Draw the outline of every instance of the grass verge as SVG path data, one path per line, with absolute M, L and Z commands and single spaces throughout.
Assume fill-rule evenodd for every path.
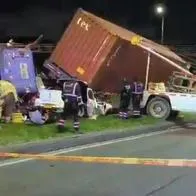
M 56 130 L 55 124 L 49 124 L 41 126 L 32 125 L 18 124 L 1 124 L 0 137 L 0 145 L 5 145 L 22 143 L 26 142 L 35 141 L 57 137 L 68 136 L 74 134 L 71 132 L 72 128 L 72 121 L 68 121 L 67 126 L 67 130 L 65 130 L 65 133 L 58 133 L 57 128 Z M 136 127 L 156 124 L 161 121 L 150 117 L 143 116 L 145 117 L 138 119 L 121 120 L 113 116 L 108 116 L 106 117 L 98 117 L 98 120 L 81 119 L 81 130 L 84 132 L 102 131 L 107 130 L 127 128 L 130 128 L 130 131 L 133 131 Z
M 186 112 L 184 113 L 180 113 L 179 116 L 181 118 L 185 121 L 194 121 L 195 120 L 196 122 L 196 113 L 190 113 Z

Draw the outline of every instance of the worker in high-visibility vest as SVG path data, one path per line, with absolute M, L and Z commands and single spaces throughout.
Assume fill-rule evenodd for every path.
M 140 117 L 141 115 L 140 103 L 141 103 L 143 96 L 144 88 L 143 84 L 139 81 L 137 77 L 136 76 L 131 86 L 132 95 L 132 99 L 133 115 L 135 117 Z
M 119 117 L 123 119 L 127 119 L 128 117 L 128 109 L 130 104 L 131 94 L 131 88 L 129 83 L 125 80 L 124 81 L 124 86 L 120 94 L 120 102 Z
M 3 80 L 0 80 L 0 115 L 2 120 L 2 116 L 5 118 L 3 119 L 6 123 L 10 122 L 12 113 L 13 113 L 16 105 L 16 103 L 18 100 L 17 92 L 15 87 L 11 82 Z
M 78 114 L 79 109 L 79 105 L 82 104 L 82 100 L 81 91 L 79 84 L 76 79 L 73 78 L 73 79 L 66 80 L 63 85 L 62 96 L 62 98 L 64 102 L 64 111 L 62 114 L 62 115 L 57 124 L 59 131 L 62 131 L 66 125 L 66 122 L 67 118 L 69 115 L 70 113 L 73 117 L 73 127 L 76 133 L 83 133 L 80 131 L 80 124 Z

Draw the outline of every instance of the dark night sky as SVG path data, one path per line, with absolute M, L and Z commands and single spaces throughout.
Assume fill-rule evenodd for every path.
M 112 21 L 129 29 L 137 32 L 149 38 L 156 40 L 160 40 L 160 32 L 161 20 L 155 16 L 152 10 L 153 3 L 162 1 L 150 0 L 76 0 L 34 0 L 28 1 L 16 0 L 11 3 L 4 1 L 4 6 L 0 6 L 0 37 L 1 41 L 7 37 L 25 36 L 28 37 L 37 36 L 42 33 L 44 34 L 45 38 L 55 42 L 59 39 L 62 33 L 72 17 L 77 8 L 80 7 Z M 167 4 L 168 11 L 165 23 L 165 43 L 182 43 L 186 44 L 191 43 L 196 43 L 196 15 L 195 8 L 196 4 L 195 0 L 189 0 L 185 1 L 179 0 L 165 0 L 166 6 Z

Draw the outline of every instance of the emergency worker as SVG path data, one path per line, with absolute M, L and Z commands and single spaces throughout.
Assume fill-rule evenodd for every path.
M 141 111 L 140 104 L 142 100 L 143 96 L 144 87 L 142 83 L 139 81 L 137 77 L 135 77 L 133 82 L 131 86 L 132 95 L 132 99 L 133 115 L 135 117 L 140 117 L 141 115 Z
M 79 130 L 80 126 L 79 117 L 78 118 L 79 105 L 82 104 L 81 90 L 79 84 L 76 79 L 72 78 L 73 79 L 66 80 L 63 85 L 62 96 L 62 98 L 64 102 L 64 110 L 57 124 L 59 131 L 61 131 L 65 128 L 66 124 L 67 117 L 71 114 L 73 117 L 73 127 L 76 133 L 81 133 Z
M 120 104 L 119 117 L 123 119 L 127 119 L 128 117 L 128 109 L 130 104 L 131 94 L 131 87 L 129 83 L 125 80 L 124 82 L 124 86 L 120 94 Z
M 11 116 L 14 111 L 16 104 L 16 103 L 18 100 L 17 92 L 15 87 L 11 82 L 3 80 L 0 80 L 0 118 L 4 117 L 4 119 L 5 123 L 9 123 L 11 119 Z

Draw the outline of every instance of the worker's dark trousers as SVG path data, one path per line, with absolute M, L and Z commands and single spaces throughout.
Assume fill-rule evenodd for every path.
M 61 130 L 66 126 L 66 121 L 69 115 L 70 117 L 70 114 L 73 118 L 73 129 L 74 127 L 75 131 L 79 131 L 80 125 L 78 114 L 79 107 L 78 106 L 78 102 L 76 101 L 67 101 L 69 102 L 65 102 L 64 109 L 64 110 L 57 124 L 58 128 Z
M 141 115 L 140 102 L 141 104 L 142 95 L 140 94 L 133 94 L 132 97 L 132 102 L 133 112 L 133 116 L 139 117 Z
M 11 120 L 11 116 L 15 109 L 15 100 L 14 95 L 13 93 L 9 93 L 9 94 L 5 96 L 3 106 L 2 104 L 2 109 L 3 109 L 2 113 L 5 119 L 5 122 L 9 122 Z
M 128 109 L 129 105 L 126 101 L 122 100 L 124 101 L 121 101 L 119 111 L 119 118 L 123 119 L 127 119 L 128 117 Z

